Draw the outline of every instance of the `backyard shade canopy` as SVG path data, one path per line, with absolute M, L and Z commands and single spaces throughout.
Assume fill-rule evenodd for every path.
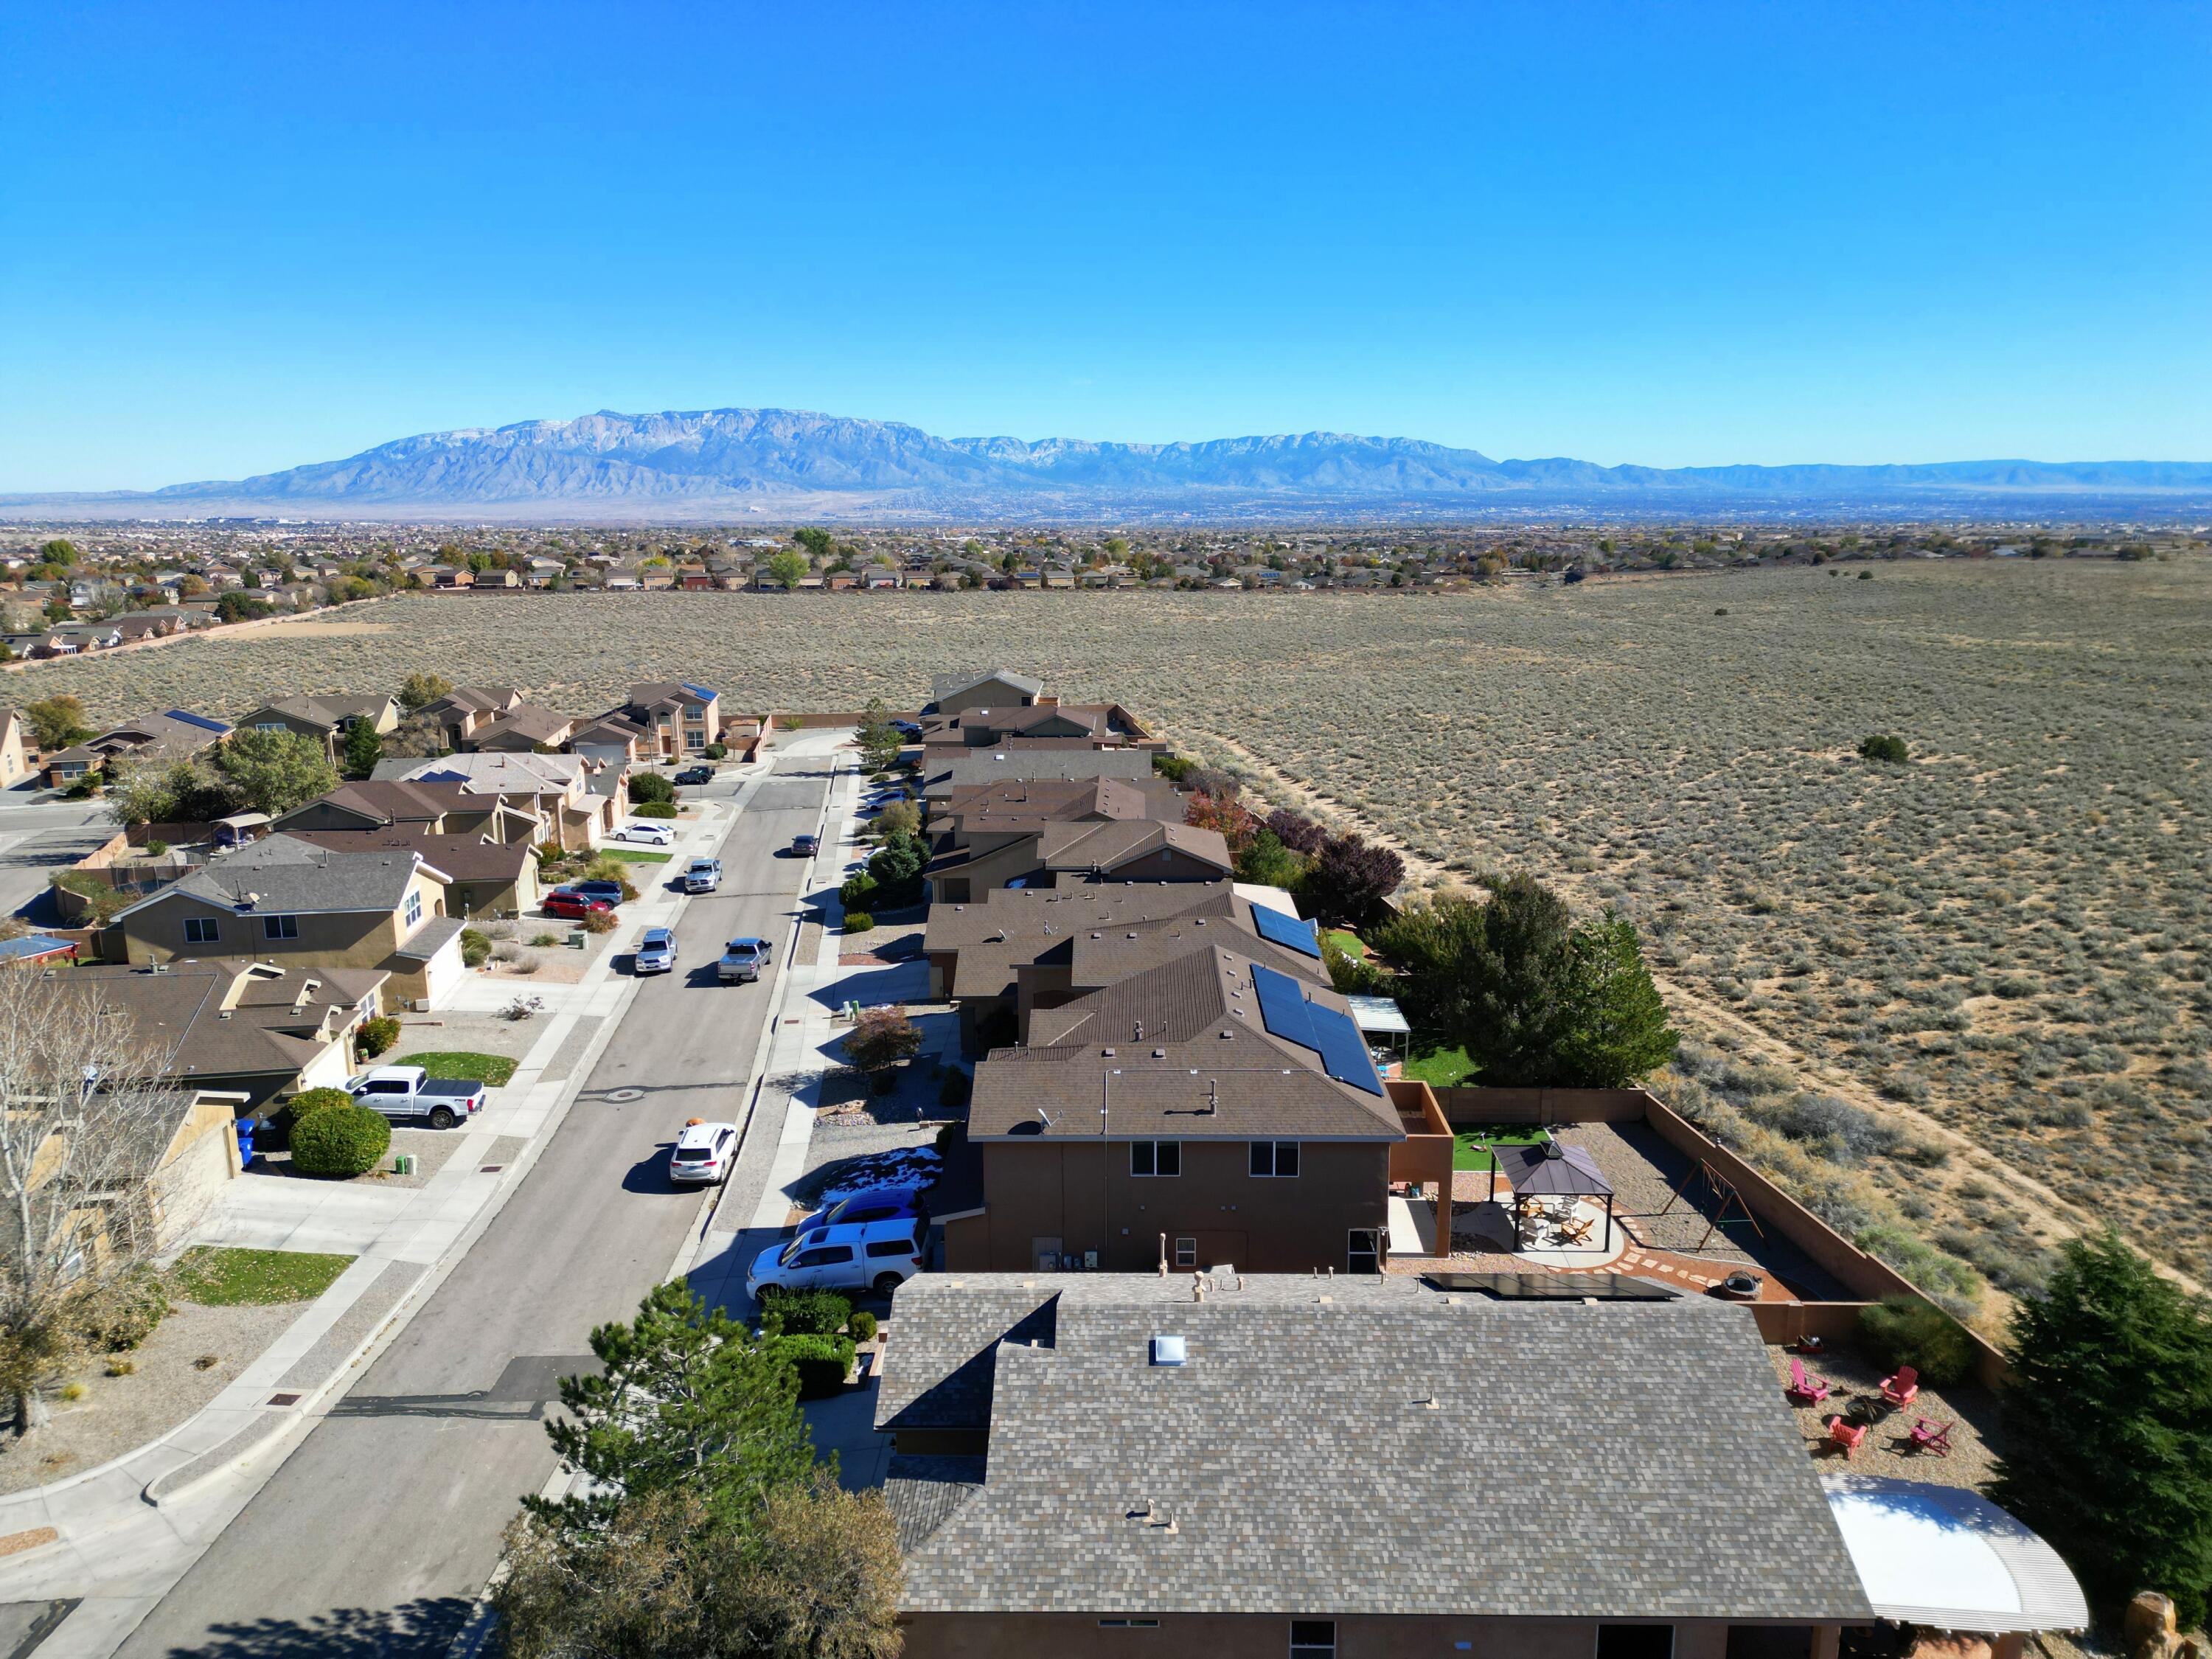
M 2090 1620 L 2082 1591 L 2068 1567 L 2047 1542 L 1999 1507 L 1972 1491 L 1900 1479 L 1851 1474 L 1826 1477 L 1822 1481 L 1834 1519 L 1875 1613 L 1882 1619 L 1962 1632 L 1992 1634 L 2085 1629 Z
M 1538 1146 L 1498 1145 L 1489 1147 L 1498 1173 L 1504 1176 L 1516 1196 L 1610 1197 L 1613 1190 L 1586 1149 L 1554 1141 Z
M 1363 1034 L 1409 1035 L 1411 1029 L 1397 1002 L 1392 999 L 1376 996 L 1352 995 L 1346 998 L 1353 1021 Z

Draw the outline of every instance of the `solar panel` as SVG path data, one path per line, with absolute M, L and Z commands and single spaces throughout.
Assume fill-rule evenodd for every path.
M 1265 1028 L 1272 1034 L 1316 1051 L 1327 1074 L 1379 1097 L 1385 1092 L 1363 1039 L 1348 1015 L 1308 1001 L 1299 983 L 1282 973 L 1254 963 L 1251 971 Z
M 1315 924 L 1263 905 L 1255 905 L 1251 912 L 1255 931 L 1265 939 L 1318 960 L 1322 957 Z
M 717 693 L 711 690 L 690 683 L 680 683 L 683 690 L 697 697 L 703 702 L 713 702 L 717 700 Z
M 164 711 L 167 717 L 217 733 L 228 732 L 231 729 L 227 724 L 179 708 Z
M 1269 1033 L 1310 1048 L 1319 1048 L 1310 1016 L 1310 1010 L 1298 983 L 1279 971 L 1255 963 L 1252 967 L 1253 984 L 1260 1003 L 1263 1024 Z

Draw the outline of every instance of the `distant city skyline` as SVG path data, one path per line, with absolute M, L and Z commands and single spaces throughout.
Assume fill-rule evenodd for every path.
M 1570 455 L 1609 465 L 2212 459 L 2212 116 L 2197 83 L 2212 44 L 2212 10 L 2191 7 L 1489 8 L 1123 5 L 1108 9 L 489 7 L 361 12 L 118 4 L 15 14 L 0 28 L 11 85 L 0 119 L 11 175 L 0 204 L 0 491 L 144 489 L 325 461 L 410 434 L 586 414 L 752 405 L 868 414 L 945 434 L 1160 442 L 1322 430 L 1424 440 L 1510 459 Z

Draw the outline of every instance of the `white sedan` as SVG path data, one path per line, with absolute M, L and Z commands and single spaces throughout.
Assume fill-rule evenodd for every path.
M 662 847 L 672 845 L 675 837 L 674 827 L 667 823 L 646 821 L 629 823 L 616 832 L 613 838 L 628 842 Z

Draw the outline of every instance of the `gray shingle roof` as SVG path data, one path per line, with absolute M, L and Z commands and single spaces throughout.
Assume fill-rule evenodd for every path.
M 398 907 L 420 858 L 400 849 L 341 854 L 281 832 L 190 873 L 143 903 L 158 903 L 178 893 L 234 909 L 248 903 L 256 914 L 388 910 Z
M 1049 1347 L 1005 1346 L 996 1355 L 987 1480 L 908 1553 L 904 1610 L 1697 1618 L 1864 1622 L 1870 1610 L 1747 1310 L 1700 1298 L 1594 1306 L 1499 1303 L 1425 1291 L 1290 1278 L 1189 1302 L 1188 1284 L 1115 1275 L 1113 1284 L 1059 1297 Z M 884 1388 L 941 1314 L 908 1287 L 894 1312 Z M 1189 1361 L 1178 1368 L 1148 1364 L 1149 1337 L 1184 1336 Z M 1140 1518 L 1149 1498 L 1176 1530 Z M 1005 1293 L 981 1284 L 967 1294 L 987 1302 Z M 967 1342 L 988 1321 L 964 1319 Z
M 1073 749 L 977 750 L 927 769 L 924 794 L 933 800 L 942 799 L 956 788 L 1012 780 L 1054 780 L 1101 778 L 1141 779 L 1153 775 L 1152 751 L 1140 750 L 1077 748 Z

